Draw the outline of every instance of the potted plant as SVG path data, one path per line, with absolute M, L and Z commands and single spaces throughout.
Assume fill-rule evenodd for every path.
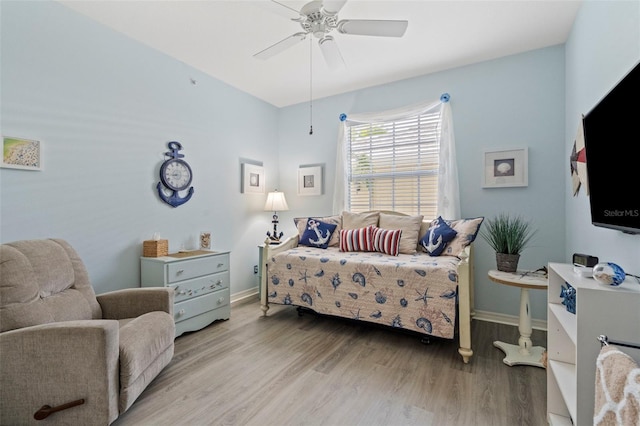
M 503 212 L 493 219 L 488 219 L 480 234 L 496 252 L 497 270 L 507 272 L 516 272 L 519 259 L 521 253 L 538 230 L 533 229 L 530 221 L 524 219 L 520 216 L 512 216 Z

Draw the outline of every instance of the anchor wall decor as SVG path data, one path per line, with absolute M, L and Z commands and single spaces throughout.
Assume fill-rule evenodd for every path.
M 160 181 L 157 185 L 158 194 L 161 200 L 173 207 L 177 207 L 185 203 L 190 200 L 194 192 L 194 188 L 188 186 L 191 184 L 193 175 L 191 168 L 187 162 L 181 158 L 185 155 L 178 153 L 183 147 L 178 141 L 172 141 L 167 144 L 170 150 L 164 154 L 169 157 L 162 165 L 160 169 Z M 188 189 L 188 193 L 183 197 L 179 196 L 179 192 Z

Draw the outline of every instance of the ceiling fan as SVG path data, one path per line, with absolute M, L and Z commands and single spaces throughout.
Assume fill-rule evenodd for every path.
M 338 14 L 347 0 L 317 0 L 309 2 L 298 11 L 274 0 L 270 1 L 278 6 L 279 13 L 284 14 L 293 21 L 298 22 L 303 30 L 292 35 L 278 42 L 255 54 L 254 57 L 261 59 L 268 59 L 302 41 L 311 35 L 317 38 L 320 48 L 329 68 L 334 69 L 345 67 L 344 60 L 334 38 L 331 34 L 334 30 L 341 34 L 389 37 L 403 37 L 409 22 L 405 20 L 366 20 L 350 19 L 338 20 Z

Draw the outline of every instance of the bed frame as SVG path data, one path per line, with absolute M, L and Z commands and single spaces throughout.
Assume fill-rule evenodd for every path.
M 462 357 L 464 363 L 469 363 L 470 359 L 473 354 L 471 347 L 471 319 L 475 312 L 473 310 L 473 302 L 474 298 L 473 291 L 473 243 L 464 250 L 458 269 L 458 310 L 457 317 L 459 344 L 458 352 Z M 264 244 L 262 259 L 262 273 L 260 285 L 261 307 L 264 317 L 269 309 L 268 294 L 268 268 L 269 260 L 275 255 L 298 246 L 298 235 L 294 235 L 277 245 L 270 244 L 270 240 L 266 239 Z

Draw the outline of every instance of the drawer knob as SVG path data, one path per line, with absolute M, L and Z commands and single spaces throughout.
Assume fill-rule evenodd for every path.
M 184 271 L 183 269 L 179 269 L 181 270 L 177 270 L 176 273 L 178 275 L 182 274 Z
M 218 300 L 218 305 L 222 304 L 223 302 L 224 304 L 224 298 L 222 297 L 221 296 Z
M 180 311 L 179 309 L 178 316 L 179 317 L 180 317 L 184 315 L 185 315 L 185 311 L 186 310 L 182 309 Z
M 220 268 L 224 266 L 224 263 L 218 263 L 217 267 Z

